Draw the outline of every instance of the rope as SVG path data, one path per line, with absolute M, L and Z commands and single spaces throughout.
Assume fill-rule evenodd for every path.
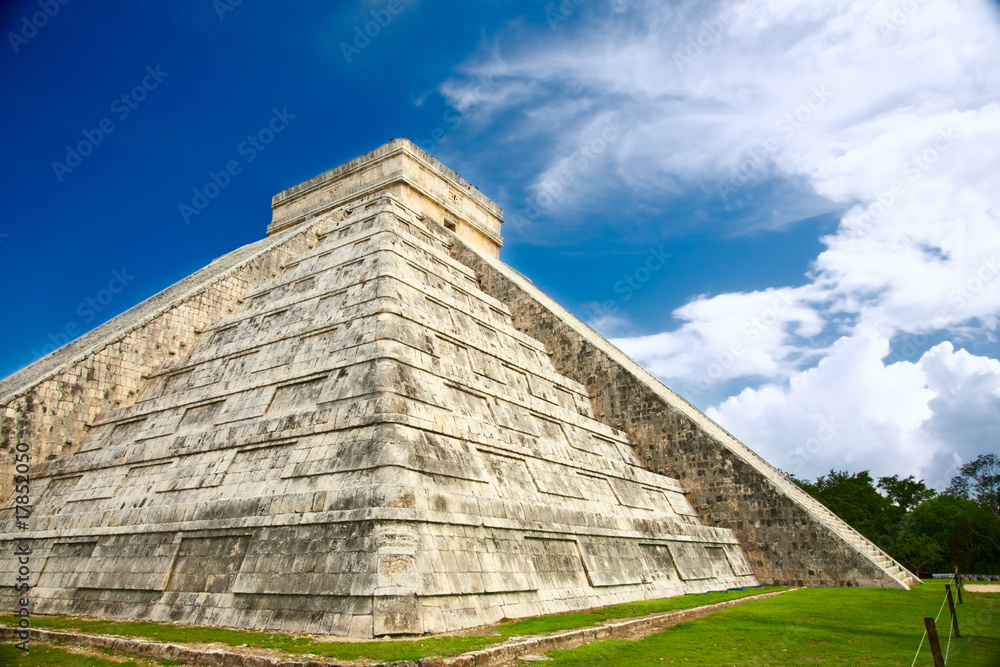
M 911 662 L 911 667 L 914 667 L 921 650 L 924 639 L 926 639 L 927 635 L 926 629 L 920 643 L 918 647 L 917 652 L 912 663 Z
M 947 603 L 947 594 L 944 599 L 937 615 L 935 618 L 935 623 L 936 623 L 940 616 L 946 603 Z
M 948 642 L 944 659 L 945 664 L 947 664 L 948 655 L 949 655 L 952 636 L 954 629 L 954 621 L 950 625 L 950 629 Z
M 919 645 L 911 666 L 914 667 L 919 656 L 924 641 L 927 637 L 926 629 L 923 634 Z M 944 599 L 937 615 L 935 618 L 935 624 L 939 618 L 947 601 L 947 594 Z M 949 637 L 948 650 L 950 650 L 951 634 Z M 945 660 L 947 662 L 947 650 Z

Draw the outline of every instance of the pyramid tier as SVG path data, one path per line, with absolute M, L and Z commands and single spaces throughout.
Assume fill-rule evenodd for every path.
M 377 194 L 311 222 L 315 246 L 286 263 L 282 273 L 245 296 L 241 309 L 204 330 L 188 356 L 166 363 L 149 376 L 136 403 L 101 414 L 75 455 L 34 466 L 32 531 L 36 612 L 85 614 L 362 636 L 440 632 L 521 616 L 757 584 L 731 531 L 702 525 L 677 480 L 644 469 L 623 434 L 596 420 L 586 387 L 556 372 L 543 345 L 513 328 L 509 308 L 480 291 L 476 274 L 450 257 L 448 235 L 389 195 Z

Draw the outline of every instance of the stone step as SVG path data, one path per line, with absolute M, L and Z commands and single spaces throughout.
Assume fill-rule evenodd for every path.
M 784 490 L 794 496 L 806 496 L 798 500 L 802 505 L 815 514 L 846 541 L 857 549 L 885 572 L 908 587 L 920 582 L 912 574 L 881 549 L 875 545 L 821 503 L 795 485 L 788 486 L 783 484 Z

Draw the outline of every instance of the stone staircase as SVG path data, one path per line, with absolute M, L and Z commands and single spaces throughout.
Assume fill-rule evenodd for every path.
M 828 528 L 885 572 L 908 591 L 912 586 L 923 583 L 918 577 L 839 517 L 828 508 L 798 486 L 783 472 L 771 464 L 718 424 L 709 420 L 684 398 L 672 393 L 688 410 L 689 414 L 704 428 L 725 443 L 730 449 L 759 471 L 780 491 L 792 499 L 822 524 Z
M 916 576 L 799 487 L 781 471 L 760 456 L 604 338 L 585 323 L 554 301 L 526 278 L 497 259 L 463 244 L 455 253 L 467 266 L 490 276 L 491 294 L 509 305 L 514 304 L 534 316 L 524 324 L 524 331 L 539 340 L 552 340 L 554 348 L 569 342 L 573 351 L 564 362 L 580 373 L 578 380 L 587 384 L 587 374 L 605 376 L 620 368 L 671 409 L 688 418 L 703 432 L 755 470 L 779 493 L 790 499 L 793 503 L 886 575 L 888 586 L 892 581 L 905 590 L 921 582 Z M 628 385 L 609 399 L 609 409 L 613 411 L 631 405 L 642 390 Z M 646 408 L 645 403 L 633 407 Z M 874 582 L 868 585 L 885 585 Z M 601 359 L 606 354 L 607 363 Z
M 746 448 L 753 456 L 757 463 L 764 465 L 771 470 L 771 482 L 783 492 L 794 499 L 814 516 L 818 520 L 829 528 L 908 589 L 914 585 L 922 583 L 919 578 L 852 527 L 820 502 L 799 487 L 780 471 L 769 464 L 765 460 Z

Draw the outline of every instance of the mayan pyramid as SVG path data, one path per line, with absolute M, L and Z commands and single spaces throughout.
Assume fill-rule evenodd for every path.
M 501 212 L 494 202 L 404 138 L 275 196 L 267 238 L 230 254 L 0 383 L 3 449 L 28 442 L 32 453 L 32 513 L 26 529 L 6 536 L 32 539 L 34 611 L 370 637 L 447 631 L 518 617 L 763 583 L 908 587 L 915 578 L 715 424 L 499 260 Z M 13 497 L 5 478 L 3 521 L 13 527 Z M 13 546 L 2 543 L 0 570 L 14 572 Z M 14 597 L 5 575 L 2 596 Z

